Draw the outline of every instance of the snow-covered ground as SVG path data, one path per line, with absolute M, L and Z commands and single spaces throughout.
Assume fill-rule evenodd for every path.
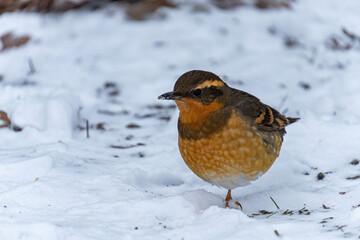
M 360 40 L 346 35 L 341 29 L 360 35 L 360 2 L 356 0 L 300 0 L 293 3 L 292 9 L 259 10 L 252 7 L 240 7 L 234 10 L 221 10 L 203 1 L 200 8 L 188 0 L 177 9 L 161 9 L 159 16 L 143 22 L 128 21 L 122 9 L 114 7 L 96 11 L 72 11 L 62 14 L 8 13 L 0 16 L 0 35 L 10 31 L 18 35 L 29 34 L 32 40 L 25 46 L 0 52 L 0 109 L 8 113 L 13 124 L 23 129 L 19 132 L 6 128 L 0 129 L 0 239 L 267 239 L 319 239 L 358 238 L 360 234 L 360 166 L 354 160 L 360 158 Z M 233 197 L 242 204 L 243 210 L 225 209 L 223 199 L 227 191 L 211 185 L 198 178 L 186 167 L 177 149 L 177 111 L 172 103 L 157 100 L 157 96 L 172 89 L 177 77 L 191 69 L 209 70 L 223 77 L 229 85 L 252 93 L 268 104 L 293 117 L 301 117 L 301 121 L 288 127 L 280 156 L 268 173 L 251 185 L 233 190 Z M 352 45 L 348 50 L 337 50 L 336 40 L 342 46 Z M 33 62 L 36 72 L 29 74 L 29 58 Z M 89 139 L 85 135 L 86 119 L 90 126 Z M 324 179 L 318 179 L 319 172 L 324 173 Z M 280 206 L 279 211 L 270 197 Z

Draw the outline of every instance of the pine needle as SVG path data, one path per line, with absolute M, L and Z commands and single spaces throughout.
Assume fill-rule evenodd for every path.
M 270 195 L 270 198 L 277 208 L 279 211 L 280 208 L 279 207 L 272 197 Z

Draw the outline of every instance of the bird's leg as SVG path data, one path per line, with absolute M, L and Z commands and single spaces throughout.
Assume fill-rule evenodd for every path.
M 231 194 L 231 190 L 228 190 L 227 197 L 226 195 L 225 202 L 225 207 L 228 208 L 229 208 L 229 201 L 232 200 Z M 242 207 L 240 203 L 236 201 L 235 200 L 235 204 L 242 210 Z
M 231 194 L 231 190 L 228 190 L 227 195 L 225 199 L 225 207 L 228 208 L 229 206 L 229 201 L 232 199 Z

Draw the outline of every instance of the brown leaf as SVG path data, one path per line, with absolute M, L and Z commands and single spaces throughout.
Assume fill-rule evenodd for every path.
M 126 127 L 132 129 L 136 128 L 140 128 L 140 125 L 133 123 L 128 124 Z
M 9 127 L 11 124 L 11 122 L 9 118 L 8 117 L 7 113 L 1 110 L 0 111 L 0 128 L 2 128 Z
M 0 12 L 2 13 L 6 12 L 23 11 L 30 11 L 36 9 L 36 6 L 38 2 L 38 0 L 24 0 L 20 1 L 14 0 L 6 0 L 6 4 L 3 5 L 3 7 L 0 7 Z
M 272 214 L 274 212 L 265 210 L 259 210 L 260 213 L 264 215 L 268 214 Z
M 65 12 L 71 10 L 80 8 L 91 2 L 92 1 L 86 0 L 77 1 L 69 0 L 61 0 L 63 1 L 58 0 L 54 0 L 54 2 L 51 7 L 51 11 L 60 12 Z
M 360 179 L 360 175 L 356 175 L 358 176 L 350 177 L 345 178 L 348 180 L 355 180 Z
M 245 1 L 241 0 L 212 0 L 211 3 L 220 9 L 227 10 L 233 9 L 242 6 L 247 5 Z
M 132 20 L 141 21 L 145 20 L 149 15 L 153 13 L 158 9 L 162 7 L 167 7 L 176 8 L 176 5 L 171 2 L 168 0 L 143 0 L 141 1 L 137 1 L 136 3 L 132 4 L 129 5 L 126 11 L 127 16 Z
M 325 209 L 330 209 L 330 207 L 328 207 L 324 204 L 321 206 Z
M 104 131 L 105 129 L 104 125 L 106 124 L 103 122 L 99 122 L 101 123 L 96 124 L 96 128 L 97 130 L 101 130 Z
M 353 165 L 358 165 L 359 164 L 359 160 L 358 159 L 354 159 L 349 163 Z
M 70 10 L 79 8 L 94 1 L 87 0 L 20 0 L 22 1 L 14 0 L 0 0 L 0 13 L 6 12 L 23 11 L 50 12 L 48 11 L 62 12 Z
M 48 12 L 53 4 L 54 2 L 54 0 L 41 0 L 43 1 L 38 1 L 36 6 L 36 10 L 39 12 Z
M 256 0 L 255 5 L 257 8 L 262 9 L 279 8 L 287 8 L 287 9 L 291 8 L 290 2 L 286 0 Z
M 18 47 L 24 45 L 30 40 L 30 36 L 29 35 L 15 36 L 12 32 L 8 32 L 0 37 L 0 39 L 2 43 L 2 47 L 1 51 L 3 51 L 12 48 Z

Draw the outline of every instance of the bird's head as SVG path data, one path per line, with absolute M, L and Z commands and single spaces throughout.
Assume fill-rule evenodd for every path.
M 157 98 L 165 100 L 175 100 L 180 112 L 180 120 L 184 123 L 200 123 L 204 121 L 209 114 L 224 107 L 226 100 L 226 90 L 228 87 L 218 76 L 210 72 L 198 70 L 194 70 L 185 73 L 181 76 L 179 78 L 175 84 L 173 91 L 162 94 Z

